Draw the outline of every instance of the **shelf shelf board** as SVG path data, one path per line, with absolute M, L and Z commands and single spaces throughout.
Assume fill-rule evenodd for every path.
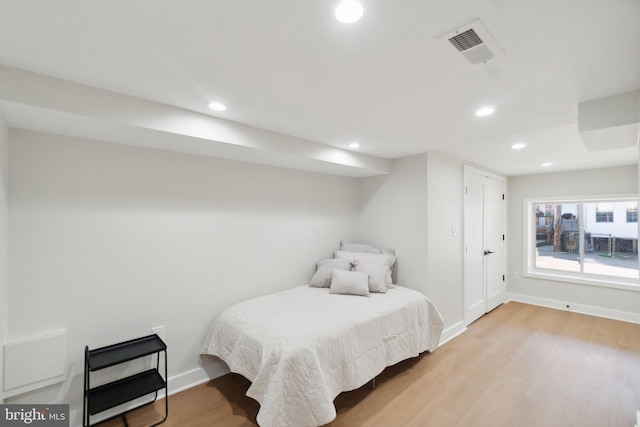
M 119 405 L 157 391 L 165 387 L 166 383 L 162 377 L 156 369 L 153 369 L 110 383 L 88 390 L 89 404 L 88 411 L 92 415 Z
M 93 371 L 101 369 L 161 351 L 166 351 L 166 344 L 155 334 L 139 338 L 89 351 L 89 369 Z

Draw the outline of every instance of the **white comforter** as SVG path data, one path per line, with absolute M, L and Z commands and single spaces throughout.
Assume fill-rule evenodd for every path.
M 218 356 L 227 363 L 232 371 L 240 374 L 253 382 L 246 394 L 261 404 L 256 421 L 262 426 L 283 426 L 292 427 L 317 426 L 330 422 L 336 415 L 333 399 L 341 392 L 359 388 L 389 366 L 425 351 L 437 349 L 443 323 L 441 316 L 435 307 L 422 293 L 398 285 L 384 294 L 373 294 L 369 297 L 329 294 L 328 289 L 302 286 L 296 288 L 252 299 L 232 306 L 223 311 L 213 324 L 202 349 L 202 353 Z

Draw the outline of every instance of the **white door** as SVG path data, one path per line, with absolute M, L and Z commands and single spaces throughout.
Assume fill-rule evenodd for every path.
M 465 242 L 464 269 L 465 320 L 467 325 L 504 302 L 506 291 L 504 272 L 504 237 L 504 178 L 486 173 L 472 168 L 465 168 L 464 238 Z

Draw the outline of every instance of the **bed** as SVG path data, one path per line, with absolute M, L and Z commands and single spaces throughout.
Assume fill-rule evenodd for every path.
M 365 297 L 332 293 L 332 289 L 305 285 L 241 302 L 225 309 L 214 322 L 202 348 L 202 353 L 218 357 L 228 364 L 231 371 L 242 375 L 252 382 L 246 394 L 260 403 L 257 421 L 262 427 L 291 426 L 301 427 L 324 425 L 336 417 L 333 401 L 340 392 L 357 389 L 372 379 L 388 366 L 437 348 L 443 324 L 442 318 L 434 305 L 420 292 L 401 286 L 370 293 Z

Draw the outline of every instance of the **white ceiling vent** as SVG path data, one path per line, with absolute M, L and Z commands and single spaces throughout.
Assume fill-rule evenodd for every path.
M 472 64 L 477 64 L 484 63 L 502 54 L 501 50 L 486 28 L 479 19 L 474 21 L 449 33 L 442 36 L 438 39 L 444 40 Z

